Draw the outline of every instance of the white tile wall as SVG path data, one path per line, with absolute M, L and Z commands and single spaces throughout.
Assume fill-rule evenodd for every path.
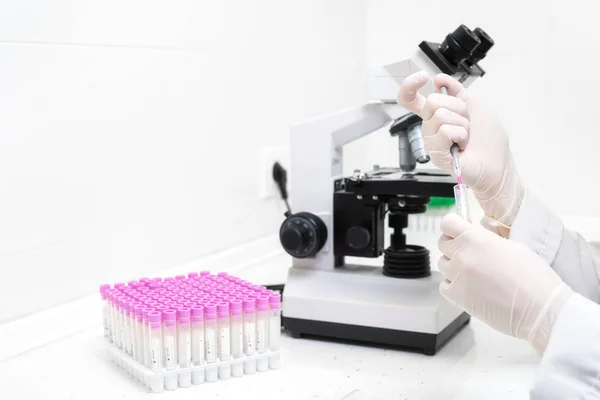
M 265 147 L 287 144 L 287 126 L 292 122 L 359 103 L 363 100 L 365 45 L 365 8 L 362 0 L 246 1 L 161 1 L 22 0 L 0 2 L 0 305 L 0 323 L 95 291 L 99 283 L 138 276 L 192 260 L 205 254 L 277 232 L 282 208 L 274 201 L 259 200 L 260 152 Z M 348 151 L 349 165 L 361 162 L 361 150 L 356 146 Z

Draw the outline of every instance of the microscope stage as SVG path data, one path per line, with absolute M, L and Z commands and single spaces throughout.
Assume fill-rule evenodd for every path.
M 402 171 L 398 168 L 383 168 L 366 172 L 365 175 L 358 179 L 354 177 L 344 179 L 345 191 L 363 195 L 384 195 L 395 196 L 399 194 L 406 196 L 433 196 L 454 198 L 454 187 L 457 183 L 453 176 L 441 171 L 431 170 L 424 170 L 407 173 Z
M 380 267 L 349 265 L 331 271 L 295 267 L 291 269 L 283 294 L 283 310 L 284 326 L 294 337 L 313 336 L 395 346 L 420 350 L 429 355 L 434 354 L 469 321 L 470 316 L 451 304 L 440 295 L 438 287 L 443 278 L 439 272 L 432 271 L 432 276 L 416 279 L 403 279 L 384 276 Z

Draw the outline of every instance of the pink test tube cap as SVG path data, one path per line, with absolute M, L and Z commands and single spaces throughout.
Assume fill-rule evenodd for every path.
M 162 287 L 161 283 L 155 282 L 153 282 L 148 285 L 148 286 L 151 290 L 155 290 L 160 288 Z
M 188 275 L 188 278 L 194 278 L 198 277 L 198 272 L 190 272 L 186 275 Z
M 203 321 L 204 313 L 204 307 L 201 305 L 196 305 L 192 307 L 191 308 L 191 316 L 192 322 L 201 322 Z
M 123 309 L 127 314 L 130 310 L 130 305 L 132 301 L 128 298 L 126 298 L 122 300 L 121 303 Z
M 220 272 L 216 275 L 219 277 L 227 277 L 229 274 L 226 272 Z
M 269 302 L 270 308 L 274 310 L 278 310 L 280 307 L 281 299 L 281 295 L 278 293 L 272 293 L 269 297 Z
M 142 322 L 143 318 L 143 310 L 145 306 L 141 303 L 139 303 L 134 306 L 134 311 L 138 322 Z
M 229 303 L 227 302 L 222 302 L 217 304 L 217 313 L 219 318 L 227 318 L 229 315 Z
M 169 282 L 171 283 L 175 281 L 175 278 L 171 277 L 166 277 L 168 278 L 164 278 L 164 282 Z
M 175 325 L 176 321 L 176 310 L 169 308 L 161 311 L 162 315 L 162 319 L 165 325 L 166 326 L 170 326 L 168 327 Z
M 149 281 L 151 279 L 148 277 L 142 277 L 138 279 L 140 280 L 139 281 L 144 283 Z
M 110 284 L 101 284 L 99 288 L 102 299 L 106 299 L 108 290 L 110 290 L 111 287 Z
M 217 307 L 215 304 L 209 303 L 204 305 L 204 309 L 205 317 L 206 320 L 212 320 L 216 319 L 217 313 Z
M 156 310 L 152 307 L 149 307 L 147 306 L 142 308 L 142 315 L 143 319 L 147 321 L 148 320 L 148 316 L 149 312 L 154 311 Z
M 238 299 L 234 299 L 229 301 L 231 315 L 240 315 L 242 312 L 242 301 Z
M 244 312 L 249 313 L 255 312 L 256 302 L 254 298 L 245 298 L 243 301 L 243 308 Z
M 178 307 L 177 310 L 177 317 L 180 323 L 188 323 L 190 319 L 191 308 L 187 307 Z
M 115 283 L 114 286 L 115 288 L 120 290 L 125 287 L 125 283 L 121 282 L 117 282 L 119 283 Z
M 176 275 L 175 278 L 177 280 L 185 280 L 186 276 L 185 278 L 185 275 Z
M 266 296 L 259 296 L 258 298 L 257 296 L 256 304 L 257 310 L 262 311 L 268 310 L 269 308 L 269 298 Z
M 148 314 L 148 325 L 153 329 L 160 329 L 161 323 L 161 316 L 162 316 L 161 312 L 155 311 L 150 311 Z
M 210 272 L 208 271 L 201 271 L 200 274 L 201 277 L 205 277 L 210 276 Z

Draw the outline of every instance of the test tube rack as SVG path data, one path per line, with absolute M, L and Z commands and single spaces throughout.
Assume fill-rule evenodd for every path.
M 281 365 L 281 350 L 270 351 L 265 354 L 256 354 L 252 356 L 246 356 L 241 359 L 233 359 L 226 361 L 218 361 L 212 364 L 205 364 L 188 368 L 179 368 L 170 371 L 154 372 L 142 365 L 131 357 L 125 354 L 113 344 L 103 339 L 106 352 L 110 360 L 132 378 L 136 380 L 150 391 L 154 393 L 159 393 L 165 390 L 174 390 L 178 388 L 183 388 L 229 379 L 230 376 L 237 377 L 254 374 L 254 372 L 246 373 L 246 366 L 253 363 L 263 367 L 256 370 L 264 373 L 270 369 L 279 369 Z M 240 374 L 231 375 L 232 370 L 240 371 Z M 251 372 L 254 367 L 249 367 Z
M 150 391 L 155 393 L 264 372 L 282 367 L 282 358 L 279 343 L 281 331 L 280 294 L 223 272 L 215 275 L 204 271 L 164 278 L 143 278 L 125 283 L 105 284 L 100 286 L 104 332 L 102 339 L 108 358 L 123 371 L 146 387 Z

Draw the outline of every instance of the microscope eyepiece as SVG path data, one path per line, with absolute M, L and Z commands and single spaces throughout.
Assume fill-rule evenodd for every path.
M 470 58 L 481 43 L 480 38 L 472 31 L 464 25 L 461 25 L 451 33 L 447 35 L 444 41 L 440 44 L 439 49 L 440 53 L 453 65 L 457 66 L 466 60 Z
M 473 65 L 477 63 L 483 59 L 487 54 L 487 53 L 493 46 L 495 44 L 492 38 L 484 31 L 478 27 L 472 32 L 480 39 L 480 44 L 473 52 L 471 57 L 467 61 L 468 65 Z

